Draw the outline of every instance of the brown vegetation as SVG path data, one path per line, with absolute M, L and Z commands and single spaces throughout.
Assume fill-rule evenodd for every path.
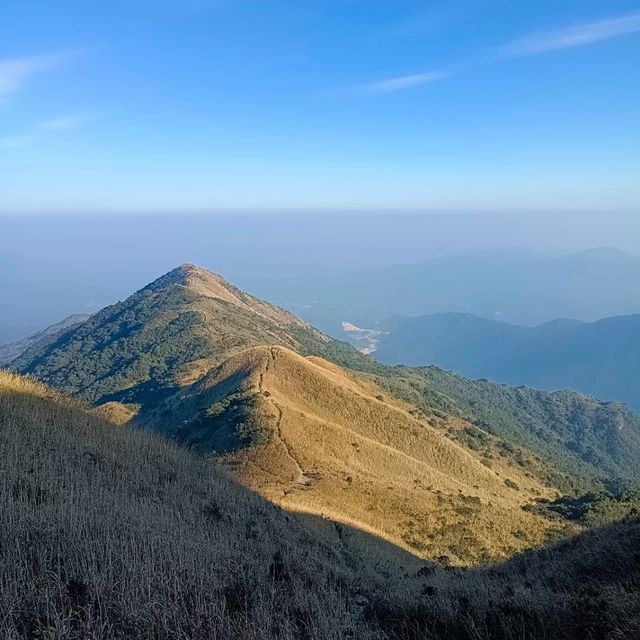
M 237 485 L 214 464 L 143 430 L 115 426 L 78 404 L 28 379 L 0 372 L 0 637 L 10 640 L 48 640 L 231 639 L 386 640 L 433 638 L 439 640 L 634 638 L 640 635 L 640 522 L 633 520 L 516 557 L 505 564 L 472 570 L 449 568 L 423 562 L 374 537 L 329 520 L 290 515 Z
M 149 420 L 157 431 L 175 424 L 171 435 L 198 447 L 200 451 L 227 451 L 220 458 L 242 483 L 289 510 L 326 517 L 377 535 L 426 558 L 446 557 L 451 564 L 477 563 L 508 556 L 521 549 L 541 544 L 558 528 L 558 523 L 522 509 L 536 500 L 557 495 L 525 471 L 497 455 L 490 469 L 479 454 L 449 439 L 446 428 L 436 428 L 413 413 L 415 409 L 380 393 L 379 387 L 320 358 L 304 358 L 284 347 L 257 347 L 231 357 L 188 390 L 162 404 Z

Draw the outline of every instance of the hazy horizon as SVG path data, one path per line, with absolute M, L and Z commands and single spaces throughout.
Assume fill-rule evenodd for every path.
M 141 216 L 3 216 L 0 240 L 0 293 L 5 303 L 0 315 L 0 326 L 33 329 L 55 322 L 72 313 L 89 313 L 123 298 L 165 272 L 187 261 L 220 273 L 242 288 L 284 304 L 300 287 L 292 287 L 293 274 L 312 279 L 307 289 L 313 295 L 314 282 L 342 281 L 341 268 L 372 268 L 424 263 L 432 259 L 478 251 L 530 252 L 550 256 L 567 254 L 602 247 L 611 247 L 640 256 L 640 218 L 632 215 L 607 216 L 581 215 L 457 213 L 405 214 L 329 214 L 293 215 Z
M 557 255 L 606 246 L 640 255 L 640 198 L 637 139 L 640 92 L 634 63 L 640 41 L 640 10 L 632 0 L 568 0 L 558 3 L 479 1 L 365 0 L 261 3 L 254 0 L 141 1 L 122 0 L 96 5 L 73 0 L 39 6 L 10 0 L 3 9 L 3 45 L 0 54 L 0 273 L 0 324 L 44 325 L 63 315 L 96 309 L 121 298 L 179 264 L 190 261 L 217 272 L 250 291 L 281 302 L 307 303 L 315 285 L 326 296 L 346 284 L 340 269 L 415 264 L 463 252 L 511 249 Z M 500 314 L 519 292 L 495 300 L 488 290 L 483 313 Z M 399 286 L 395 282 L 371 291 L 361 305 L 367 308 Z M 452 308 L 476 308 L 467 293 L 451 302 Z M 590 318 L 608 308 L 585 305 L 580 315 Z M 294 277 L 310 279 L 306 292 Z M 529 322 L 545 315 L 538 312 L 525 315 Z M 613 311 L 631 308 L 619 301 Z

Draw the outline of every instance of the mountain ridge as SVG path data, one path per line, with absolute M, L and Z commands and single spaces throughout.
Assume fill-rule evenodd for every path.
M 633 409 L 640 410 L 640 387 L 636 382 L 640 377 L 640 313 L 604 318 L 591 323 L 561 319 L 533 327 L 524 327 L 464 314 L 454 313 L 395 319 L 386 324 L 387 332 L 379 335 L 376 356 L 384 362 L 395 364 L 403 363 L 411 366 L 436 365 L 472 378 L 489 378 L 495 381 L 515 385 L 524 385 L 551 391 L 569 388 L 604 399 L 625 402 Z
M 176 284 L 184 286 L 192 292 L 205 297 L 222 300 L 239 307 L 252 311 L 272 320 L 308 327 L 309 325 L 289 311 L 258 299 L 236 287 L 220 275 L 191 263 L 184 263 L 146 286 L 142 290 L 156 291 L 161 290 L 169 284 Z
M 72 314 L 61 321 L 36 332 L 20 340 L 11 343 L 0 345 L 0 367 L 9 365 L 12 361 L 16 359 L 23 353 L 34 345 L 46 345 L 56 340 L 66 332 L 78 326 L 90 318 L 90 314 Z
M 157 413 L 144 423 L 160 431 L 168 422 L 177 425 L 173 437 L 205 453 L 212 450 L 242 483 L 275 503 L 290 510 L 321 515 L 368 532 L 425 557 L 447 556 L 456 564 L 509 555 L 512 551 L 541 543 L 558 525 L 531 517 L 521 508 L 542 499 L 552 499 L 559 494 L 504 460 L 496 459 L 490 470 L 473 451 L 447 437 L 442 429 L 432 427 L 426 420 L 411 413 L 414 408 L 381 393 L 381 388 L 317 357 L 304 358 L 283 346 L 255 347 L 233 355 L 190 388 L 157 408 Z M 464 538 L 465 545 L 438 540 L 448 536 Z M 238 404 L 228 398 L 243 399 L 241 417 Z
M 628 460 L 640 446 L 633 438 L 625 440 L 628 452 L 608 451 L 608 437 L 616 420 L 633 434 L 640 431 L 638 422 L 602 403 L 574 394 L 566 397 L 479 386 L 462 378 L 447 378 L 434 371 L 391 367 L 376 362 L 347 344 L 333 340 L 288 312 L 244 293 L 217 275 L 183 264 L 116 304 L 106 308 L 50 345 L 28 350 L 13 364 L 16 369 L 99 406 L 96 411 L 121 423 L 144 425 L 221 459 L 244 484 L 286 508 L 318 515 L 329 514 L 337 521 L 358 526 L 425 557 L 446 556 L 454 564 L 477 563 L 540 543 L 563 529 L 574 530 L 575 524 L 532 509 L 540 500 L 555 500 L 560 494 L 597 488 L 615 472 L 637 473 Z
M 321 352 L 332 340 L 290 312 L 245 294 L 219 276 L 186 263 L 160 277 L 127 298 L 98 312 L 75 331 L 69 332 L 53 343 L 35 345 L 20 355 L 12 364 L 12 368 L 27 374 L 43 377 L 52 384 L 93 402 L 115 400 L 145 404 L 145 397 L 162 394 L 198 378 L 223 355 L 250 345 L 276 343 L 301 349 L 301 337 L 308 346 Z M 82 361 L 84 369 L 79 371 L 77 359 Z M 97 350 L 99 358 L 91 357 Z M 45 373 L 42 362 L 47 362 Z

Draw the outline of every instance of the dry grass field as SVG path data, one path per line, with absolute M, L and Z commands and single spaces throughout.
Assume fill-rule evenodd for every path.
M 503 564 L 475 569 L 458 569 L 424 562 L 374 536 L 326 519 L 289 514 L 235 483 L 218 465 L 146 431 L 110 423 L 101 416 L 31 380 L 0 371 L 0 637 L 10 640 L 172 640 L 176 639 L 389 640 L 479 640 L 525 638 L 535 640 L 630 639 L 640 637 L 640 523 L 634 519 L 539 550 L 526 552 Z
M 171 434 L 204 451 L 227 449 L 221 460 L 243 484 L 288 510 L 316 515 L 359 528 L 426 558 L 438 558 L 453 565 L 486 562 L 544 542 L 559 524 L 522 509 L 541 497 L 552 498 L 557 494 L 522 469 L 497 457 L 489 469 L 479 455 L 448 438 L 445 424 L 438 428 L 416 415 L 413 408 L 385 395 L 373 383 L 319 358 L 305 358 L 284 347 L 257 347 L 234 355 L 185 392 L 162 405 L 151 420 L 155 429 L 162 430 L 162 421 L 181 426 Z M 235 396 L 242 404 L 243 414 L 238 416 L 238 405 L 227 400 Z M 237 433 L 245 428 L 247 442 Z
M 418 559 L 354 531 L 351 545 L 339 545 L 336 529 L 325 522 L 312 528 L 231 481 L 217 466 L 147 432 L 114 425 L 33 381 L 0 372 L 0 635 L 3 639 L 106 638 L 265 638 L 342 638 L 345 629 L 362 638 L 378 637 L 367 624 L 363 627 L 347 604 L 348 593 L 354 601 L 360 589 L 383 592 L 394 576 L 419 569 Z
M 638 435 L 640 422 L 609 405 L 574 394 L 551 394 L 471 382 L 439 371 L 387 367 L 326 336 L 287 311 L 242 292 L 221 277 L 188 263 L 167 273 L 125 300 L 101 311 L 69 331 L 29 348 L 11 365 L 93 405 L 93 414 L 113 424 L 144 425 L 218 459 L 237 481 L 269 501 L 318 522 L 336 522 L 392 544 L 416 556 L 448 566 L 479 566 L 579 531 L 588 521 L 570 518 L 539 503 L 563 496 L 573 505 L 583 502 L 581 495 L 600 489 L 619 471 L 632 477 L 636 470 L 629 462 Z M 612 496 L 610 514 L 632 509 Z M 596 508 L 607 523 L 606 509 Z

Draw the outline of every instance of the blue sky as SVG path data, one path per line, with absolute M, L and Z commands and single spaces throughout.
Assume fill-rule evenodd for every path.
M 626 0 L 520 1 L 492 0 L 309 0 L 302 2 L 275 0 L 113 0 L 106 2 L 59 0 L 4 0 L 0 9 L 0 212 L 57 212 L 376 209 L 475 210 L 635 210 L 640 206 L 640 3 Z

